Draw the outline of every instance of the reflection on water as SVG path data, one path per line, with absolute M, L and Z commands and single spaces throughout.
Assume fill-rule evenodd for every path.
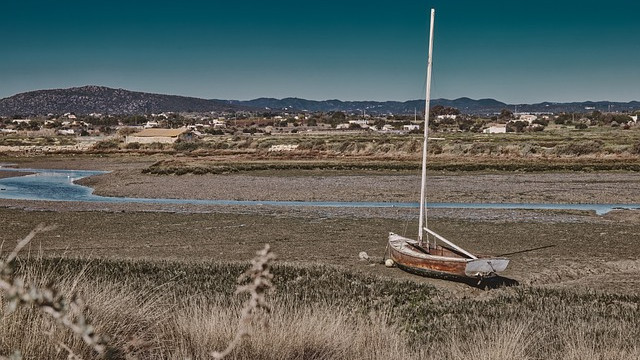
M 202 205 L 245 205 L 249 206 L 262 205 L 292 206 L 347 207 L 388 207 L 417 208 L 419 203 L 365 202 L 272 201 L 205 200 L 191 199 L 161 199 L 117 197 L 106 197 L 94 195 L 91 188 L 73 183 L 79 179 L 108 172 L 102 171 L 70 170 L 28 169 L 5 168 L 0 164 L 0 171 L 30 172 L 35 174 L 0 179 L 0 199 L 52 201 L 71 201 L 121 203 L 193 204 Z M 616 208 L 627 209 L 640 209 L 640 204 L 552 204 L 530 203 L 429 203 L 428 206 L 432 208 L 462 208 L 485 209 L 552 209 L 575 210 L 592 210 L 599 214 L 604 214 Z

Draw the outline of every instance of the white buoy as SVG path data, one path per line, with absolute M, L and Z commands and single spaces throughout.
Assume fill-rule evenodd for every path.
M 388 267 L 393 267 L 394 265 L 394 261 L 391 259 L 386 259 L 385 262 L 385 266 Z

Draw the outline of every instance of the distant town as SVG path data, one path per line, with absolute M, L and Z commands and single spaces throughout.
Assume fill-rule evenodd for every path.
M 245 101 L 208 100 L 171 95 L 151 94 L 97 86 L 87 86 L 79 88 L 42 90 L 18 94 L 0 101 L 0 151 L 24 151 L 53 152 L 62 151 L 164 149 L 184 150 L 224 146 L 218 139 L 223 136 L 255 138 L 270 136 L 282 136 L 371 134 L 400 136 L 423 133 L 424 119 L 420 107 L 424 108 L 424 101 L 415 100 L 404 102 L 343 102 L 338 100 L 316 101 L 292 98 L 278 100 L 265 98 Z M 509 105 L 490 99 L 476 100 L 462 98 L 454 100 L 436 99 L 430 107 L 429 126 L 431 133 L 467 133 L 472 134 L 529 133 L 542 132 L 550 126 L 579 131 L 595 127 L 606 127 L 622 131 L 638 126 L 639 107 L 637 103 L 588 102 L 564 104 L 545 103 L 530 105 Z M 174 109 L 174 111 L 153 111 L 149 109 Z
M 181 113 L 167 112 L 143 115 L 107 115 L 98 113 L 82 114 L 69 113 L 24 117 L 0 117 L 0 134 L 7 136 L 13 134 L 32 136 L 71 136 L 75 137 L 120 135 L 127 136 L 149 129 L 182 129 L 196 138 L 201 137 L 222 135 L 303 134 L 324 134 L 354 132 L 372 132 L 402 134 L 421 132 L 424 121 L 423 116 L 413 115 L 378 115 L 350 112 L 263 112 L 235 111 L 236 112 Z M 429 128 L 433 132 L 466 132 L 487 133 L 528 132 L 543 131 L 545 127 L 551 123 L 582 129 L 594 126 L 607 126 L 627 129 L 638 124 L 639 111 L 631 113 L 601 112 L 596 110 L 582 113 L 527 113 L 513 112 L 506 109 L 489 117 L 461 113 L 458 109 L 434 105 L 431 109 Z

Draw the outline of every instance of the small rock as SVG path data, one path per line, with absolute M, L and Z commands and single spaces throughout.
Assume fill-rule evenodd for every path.
M 386 259 L 385 262 L 385 266 L 388 267 L 393 267 L 394 265 L 394 261 L 391 259 Z

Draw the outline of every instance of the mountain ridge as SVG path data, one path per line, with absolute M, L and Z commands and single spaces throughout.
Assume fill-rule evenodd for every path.
M 239 110 L 239 108 L 226 102 L 218 100 L 211 100 L 175 95 L 169 95 L 149 93 L 91 85 L 61 89 L 38 90 L 21 93 L 0 100 L 0 115 L 9 116 L 16 114 L 33 115 L 42 115 L 50 113 L 60 114 L 69 112 L 81 114 L 95 113 L 118 114 L 124 114 L 128 115 L 170 111 L 176 112 L 191 111 L 201 112 L 210 111 Z
M 186 112 L 235 111 L 244 110 L 282 112 L 290 111 L 329 112 L 333 111 L 360 112 L 364 111 L 371 114 L 411 114 L 424 111 L 424 100 L 392 101 L 344 101 L 336 99 L 324 100 L 310 100 L 294 97 L 280 99 L 265 97 L 249 100 L 235 100 L 205 99 L 193 97 L 150 93 L 92 85 L 59 89 L 38 90 L 20 93 L 0 100 L 0 116 L 60 114 L 70 112 L 80 114 L 98 113 L 109 114 L 123 114 L 127 115 L 166 112 Z M 636 101 L 627 102 L 595 101 L 573 102 L 565 103 L 548 101 L 535 104 L 509 104 L 489 98 L 475 100 L 467 97 L 454 99 L 432 99 L 430 104 L 457 108 L 463 113 L 482 115 L 489 115 L 497 113 L 504 109 L 522 112 L 543 112 L 547 113 L 605 111 L 631 111 L 640 109 L 640 102 Z

